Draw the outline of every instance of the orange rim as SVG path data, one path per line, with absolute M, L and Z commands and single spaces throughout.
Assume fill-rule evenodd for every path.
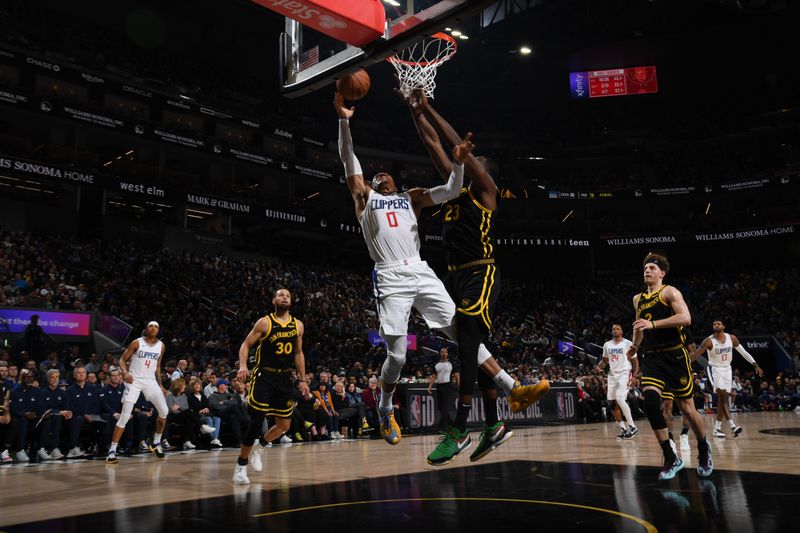
M 388 57 L 386 60 L 391 63 L 397 63 L 412 66 L 436 66 L 450 59 L 457 52 L 457 41 L 452 36 L 442 32 L 438 32 L 430 36 L 431 39 L 435 39 L 447 41 L 453 45 L 452 50 L 444 56 L 430 61 L 409 61 L 400 59 L 396 54 Z

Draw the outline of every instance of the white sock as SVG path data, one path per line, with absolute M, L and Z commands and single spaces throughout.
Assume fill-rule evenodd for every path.
M 393 410 L 392 399 L 393 393 L 386 393 L 386 391 L 382 391 L 381 393 L 379 407 L 385 410 Z
M 116 453 L 117 449 L 118 443 L 114 442 L 111 442 L 109 449 L 109 453 Z
M 618 424 L 622 430 L 627 430 L 626 424 L 623 422 L 619 422 Z
M 731 419 L 728 421 L 731 428 L 735 428 L 736 426 L 735 422 Z
M 717 420 L 715 422 L 715 429 L 717 430 L 721 430 L 721 421 Z
M 493 378 L 498 387 L 499 387 L 508 395 L 514 387 L 515 381 L 505 370 L 501 369 Z
M 161 440 L 162 434 L 155 433 L 157 434 L 154 434 L 153 444 L 154 446 L 158 446 L 161 442 Z

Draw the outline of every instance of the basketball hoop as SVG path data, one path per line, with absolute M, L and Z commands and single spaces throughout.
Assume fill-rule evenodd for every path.
M 387 61 L 393 65 L 397 73 L 400 91 L 405 97 L 409 97 L 412 91 L 416 89 L 422 89 L 428 98 L 434 98 L 435 80 L 437 68 L 453 56 L 457 50 L 456 40 L 450 35 L 440 32 L 414 44 L 410 47 L 400 51 L 388 57 Z

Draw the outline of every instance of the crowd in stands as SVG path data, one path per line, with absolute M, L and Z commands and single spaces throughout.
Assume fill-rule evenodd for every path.
M 184 448 L 238 446 L 249 419 L 246 407 L 246 385 L 235 378 L 239 345 L 254 322 L 269 311 L 274 289 L 286 286 L 293 294 L 293 312 L 305 322 L 304 348 L 311 395 L 297 395 L 298 408 L 287 439 L 303 441 L 375 434 L 376 409 L 384 347 L 371 345 L 366 332 L 379 329 L 370 284 L 364 269 L 280 262 L 138 248 L 128 243 L 96 242 L 82 243 L 66 238 L 0 230 L 0 306 L 88 311 L 115 316 L 133 326 L 131 340 L 150 319 L 162 323 L 161 336 L 167 346 L 161 383 L 170 391 L 167 438 Z M 29 325 L 25 335 L 0 352 L 0 380 L 10 399 L 0 416 L 0 444 L 6 443 L 18 460 L 81 456 L 107 447 L 122 402 L 118 352 L 92 353 L 89 345 L 59 344 Z M 578 383 L 581 419 L 601 420 L 605 401 L 605 380 L 591 373 L 601 343 L 608 338 L 612 322 L 630 318 L 628 296 L 641 289 L 632 281 L 608 278 L 599 282 L 504 279 L 503 298 L 488 345 L 501 364 L 525 385 L 541 379 Z M 795 268 L 724 275 L 696 274 L 672 280 L 685 295 L 696 322 L 695 341 L 710 333 L 702 327 L 721 315 L 737 335 L 774 334 L 797 366 L 800 355 L 800 312 L 796 299 L 800 282 Z M 789 372 L 762 380 L 748 372 L 738 376 L 736 402 L 743 409 L 785 410 L 797 408 L 800 395 L 798 376 Z M 408 328 L 418 335 L 422 349 L 409 355 L 402 382 L 427 382 L 440 341 L 416 317 Z M 121 446 L 133 453 L 143 450 L 155 419 L 152 405 L 140 398 Z M 707 398 L 703 368 L 696 366 L 700 408 L 715 400 Z M 396 408 L 403 411 L 402 397 L 395 395 Z M 613 287 L 619 301 L 605 287 Z M 636 405 L 636 390 L 630 400 Z

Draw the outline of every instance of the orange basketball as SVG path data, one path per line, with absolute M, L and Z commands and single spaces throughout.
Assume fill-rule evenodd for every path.
M 370 77 L 364 69 L 360 69 L 336 81 L 337 89 L 347 100 L 358 100 L 364 97 L 369 91 L 371 83 Z

